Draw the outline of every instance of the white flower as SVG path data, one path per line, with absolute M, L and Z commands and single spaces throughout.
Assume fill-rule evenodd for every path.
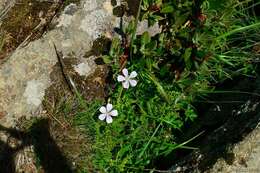
M 117 80 L 120 82 L 122 82 L 123 88 L 129 89 L 127 88 L 129 88 L 129 84 L 133 87 L 135 87 L 137 85 L 137 81 L 133 79 L 137 76 L 137 72 L 135 71 L 131 72 L 129 76 L 128 74 L 128 70 L 125 68 L 122 70 L 123 74 L 124 75 L 118 75 Z
M 103 121 L 104 120 L 106 119 L 107 124 L 108 123 L 112 123 L 113 119 L 112 121 L 112 116 L 116 116 L 118 115 L 118 111 L 117 110 L 113 110 L 113 108 L 112 104 L 110 104 L 108 103 L 105 108 L 105 106 L 102 106 L 99 110 L 101 113 L 98 118 Z

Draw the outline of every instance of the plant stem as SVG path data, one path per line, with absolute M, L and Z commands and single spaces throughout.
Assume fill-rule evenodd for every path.
M 191 149 L 191 148 L 195 149 L 192 147 L 190 147 L 184 146 L 189 143 L 204 133 L 206 131 L 203 131 L 201 132 L 195 136 L 188 140 L 180 144 L 175 147 L 174 148 L 174 149 L 181 148 Z
M 119 104 L 122 94 L 123 90 L 123 87 L 121 87 L 119 91 L 119 94 L 117 98 L 117 104 Z
M 134 30 L 131 36 L 130 49 L 130 59 L 132 59 L 133 51 L 133 46 L 134 40 L 136 36 L 136 32 L 139 18 L 140 15 L 142 2 L 144 0 L 140 0 L 138 8 L 138 11 L 135 19 L 135 23 Z
M 148 76 L 154 84 L 155 84 L 157 89 L 160 94 L 167 102 L 168 103 L 170 103 L 170 100 L 167 94 L 164 89 L 158 81 L 155 76 L 148 72 Z
M 260 94 L 258 93 L 249 92 L 239 91 L 198 91 L 201 93 L 208 93 L 215 94 L 222 93 L 222 94 L 227 93 L 240 94 L 244 94 L 253 95 L 259 97 L 260 97 Z
M 246 26 L 238 28 L 235 29 L 225 33 L 225 34 L 219 36 L 215 39 L 217 40 L 227 37 L 233 34 L 245 31 L 250 29 L 257 28 L 259 25 L 260 27 L 260 22 L 256 23 Z
M 146 144 L 144 148 L 138 157 L 141 158 L 143 155 L 145 151 L 148 147 L 153 137 L 154 137 L 161 126 L 162 123 L 160 123 L 157 127 L 152 135 L 149 140 Z

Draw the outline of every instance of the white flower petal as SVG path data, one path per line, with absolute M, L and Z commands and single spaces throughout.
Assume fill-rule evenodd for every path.
M 108 115 L 106 114 L 100 114 L 98 118 L 103 121 L 106 117 Z
M 125 81 L 121 84 L 123 84 L 123 88 L 124 88 L 128 89 L 129 87 L 129 81 Z
M 129 78 L 135 78 L 137 76 L 137 72 L 136 71 L 132 71 L 134 72 L 131 72 Z
M 122 71 L 125 77 L 128 77 L 128 71 L 125 67 Z
M 112 104 L 108 103 L 106 106 L 106 111 L 109 112 L 111 111 L 113 107 Z
M 130 85 L 133 87 L 135 87 L 137 85 L 137 81 L 135 80 L 129 80 Z
M 117 80 L 119 82 L 121 82 L 125 80 L 125 77 L 121 75 L 118 75 Z
M 111 116 L 109 115 L 107 116 L 106 117 L 106 122 L 108 123 L 112 123 L 113 120 Z
M 110 113 L 111 116 L 117 116 L 118 115 L 118 111 L 116 110 L 112 110 Z
M 99 110 L 100 112 L 104 114 L 107 113 L 106 107 L 104 106 L 102 106 Z

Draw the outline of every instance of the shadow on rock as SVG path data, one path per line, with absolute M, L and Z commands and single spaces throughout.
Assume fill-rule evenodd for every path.
M 183 131 L 175 135 L 179 137 L 179 144 L 192 138 L 204 130 L 204 134 L 200 136 L 195 140 L 187 145 L 199 148 L 193 151 L 189 150 L 179 150 L 175 151 L 169 155 L 161 157 L 154 162 L 158 165 L 158 169 L 170 169 L 174 172 L 204 172 L 212 168 L 219 158 L 223 158 L 227 164 L 232 165 L 236 155 L 229 150 L 236 144 L 241 141 L 251 132 L 256 128 L 260 121 L 260 72 L 258 72 L 257 78 L 251 78 L 240 76 L 235 79 L 226 81 L 216 88 L 222 91 L 209 94 L 207 98 L 199 99 L 196 105 L 199 116 L 195 122 L 191 122 L 185 125 Z
M 14 159 L 16 154 L 27 146 L 33 145 L 34 147 L 35 154 L 39 162 L 43 169 L 47 173 L 54 173 L 58 172 L 69 173 L 73 172 L 68 162 L 51 136 L 49 130 L 49 121 L 46 119 L 41 119 L 34 123 L 31 127 L 28 132 L 25 132 L 10 128 L 6 128 L 0 125 L 0 132 L 5 132 L 8 136 L 8 140 L 5 142 L 0 140 L 0 173 L 16 173 L 15 166 L 15 161 Z M 9 139 L 14 139 L 19 142 L 14 146 L 9 144 Z

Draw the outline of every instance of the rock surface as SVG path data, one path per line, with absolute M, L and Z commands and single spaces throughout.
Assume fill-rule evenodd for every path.
M 200 132 L 204 131 L 203 135 L 197 139 L 195 143 L 189 145 L 198 147 L 198 149 L 187 155 L 174 165 L 173 172 L 192 172 L 199 173 L 203 172 L 212 173 L 256 173 L 260 172 L 259 166 L 260 162 L 260 112 L 260 86 L 260 73 L 259 70 L 256 78 L 237 77 L 237 79 L 231 80 L 222 86 L 221 89 L 226 85 L 225 90 L 231 91 L 226 93 L 218 93 L 206 99 L 211 101 L 209 101 L 208 105 L 202 105 L 205 111 L 194 124 L 192 124 L 187 132 L 183 132 L 184 134 L 188 134 L 188 139 Z
M 73 67 L 75 73 L 81 78 L 93 75 L 96 83 L 103 83 L 102 78 L 95 74 L 95 69 L 104 70 L 94 63 L 95 55 L 86 59 L 84 55 L 92 50 L 93 42 L 102 36 L 107 35 L 112 35 L 113 27 L 119 27 L 119 19 L 112 15 L 113 8 L 111 4 L 111 0 L 81 0 L 80 4 L 69 4 L 60 15 L 52 21 L 53 29 L 45 33 L 40 39 L 32 41 L 24 47 L 20 47 L 13 52 L 0 67 L 0 126 L 9 127 L 15 126 L 17 120 L 21 117 L 30 117 L 39 115 L 41 111 L 41 107 L 46 91 L 53 83 L 51 77 L 54 67 L 58 61 L 54 47 L 54 43 L 57 48 L 63 55 L 64 61 L 70 58 L 71 54 L 77 59 L 77 63 Z M 214 173 L 218 172 L 239 173 L 245 172 L 252 173 L 256 173 L 260 172 L 259 166 L 260 162 L 260 129 L 259 124 L 254 124 L 251 128 L 252 122 L 259 122 L 259 97 L 255 97 L 252 104 L 245 101 L 245 105 L 240 108 L 227 122 L 227 128 L 233 120 L 241 123 L 236 125 L 230 131 L 244 132 L 248 129 L 243 130 L 242 126 L 248 125 L 251 131 L 255 126 L 257 128 L 250 133 L 241 141 L 231 144 L 228 153 L 232 153 L 231 162 L 226 158 L 220 157 L 206 170 L 198 168 L 198 165 L 192 163 L 178 164 L 175 168 L 175 172 L 210 172 Z M 149 29 L 146 21 L 138 25 L 138 34 L 142 34 L 145 30 L 153 35 L 161 31 L 157 24 Z M 0 0 L 0 20 L 14 4 L 15 0 Z M 218 134 L 218 138 L 225 140 L 226 135 L 232 135 L 224 128 L 218 128 L 212 135 Z M 247 123 L 247 119 L 240 115 L 246 107 L 251 109 L 246 111 L 252 119 Z M 211 126 L 210 122 L 220 121 L 213 116 L 213 120 L 208 119 L 204 122 L 209 122 L 208 126 Z M 0 134 L 1 141 L 7 141 L 8 136 Z M 217 106 L 215 110 L 231 109 L 229 107 L 225 107 Z M 200 153 L 195 155 L 195 159 L 201 159 Z M 215 141 L 211 137 L 208 141 Z M 216 149 L 223 151 L 221 147 Z M 217 145 L 222 145 L 222 143 L 217 143 Z M 93 82 L 91 85 L 96 86 Z M 86 82 L 90 83 L 87 79 Z
M 237 109 L 232 109 L 234 115 L 233 119 L 231 115 L 231 119 L 225 124 L 232 124 L 231 127 L 226 129 L 226 134 L 221 137 L 225 140 L 225 136 L 229 135 L 228 139 L 233 139 L 233 144 L 228 147 L 226 152 L 226 156 L 218 158 L 212 168 L 205 172 L 213 173 L 217 173 L 221 172 L 226 173 L 256 173 L 260 172 L 260 109 L 260 95 L 257 93 L 260 93 L 260 73 L 258 69 L 257 79 L 253 79 L 241 80 L 240 85 L 236 86 L 238 89 L 241 85 L 245 88 L 240 88 L 243 93 L 246 87 L 248 91 L 247 96 L 243 95 L 242 93 L 238 94 L 241 99 L 240 100 L 245 103 L 235 108 Z M 230 132 L 229 129 L 233 129 Z
M 63 53 L 64 57 L 72 53 L 81 61 L 85 61 L 83 57 L 85 53 L 91 50 L 93 41 L 100 36 L 112 31 L 117 25 L 117 18 L 112 15 L 110 10 L 106 10 L 109 2 L 110 4 L 110 0 L 82 0 L 80 4 L 70 4 L 64 11 L 56 21 L 57 24 L 55 28 L 43 35 L 41 39 L 31 42 L 26 46 L 15 50 L 5 63 L 0 66 L 0 111 L 2 115 L 0 120 L 0 124 L 8 127 L 14 125 L 14 122 L 20 117 L 24 116 L 28 117 L 36 115 L 35 113 L 40 110 L 40 106 L 46 89 L 51 85 L 50 74 L 52 72 L 53 66 L 57 63 L 57 59 L 53 44 L 57 45 L 57 49 Z M 83 62 L 76 67 L 76 69 L 80 75 L 90 75 L 96 68 L 93 57 L 91 62 Z M 81 69 L 87 67 L 89 69 Z M 106 8 L 103 7 L 105 3 Z
M 223 158 L 220 158 L 213 167 L 213 168 L 208 171 L 210 173 L 220 173 L 218 172 L 227 173 L 259 173 L 260 171 L 260 124 L 258 124 L 255 130 L 247 136 L 244 140 L 239 143 L 235 144 L 234 148 L 230 152 L 235 153 L 233 162 L 232 164 L 228 164 Z
M 3 17 L 14 4 L 16 0 L 0 0 L 0 19 Z

